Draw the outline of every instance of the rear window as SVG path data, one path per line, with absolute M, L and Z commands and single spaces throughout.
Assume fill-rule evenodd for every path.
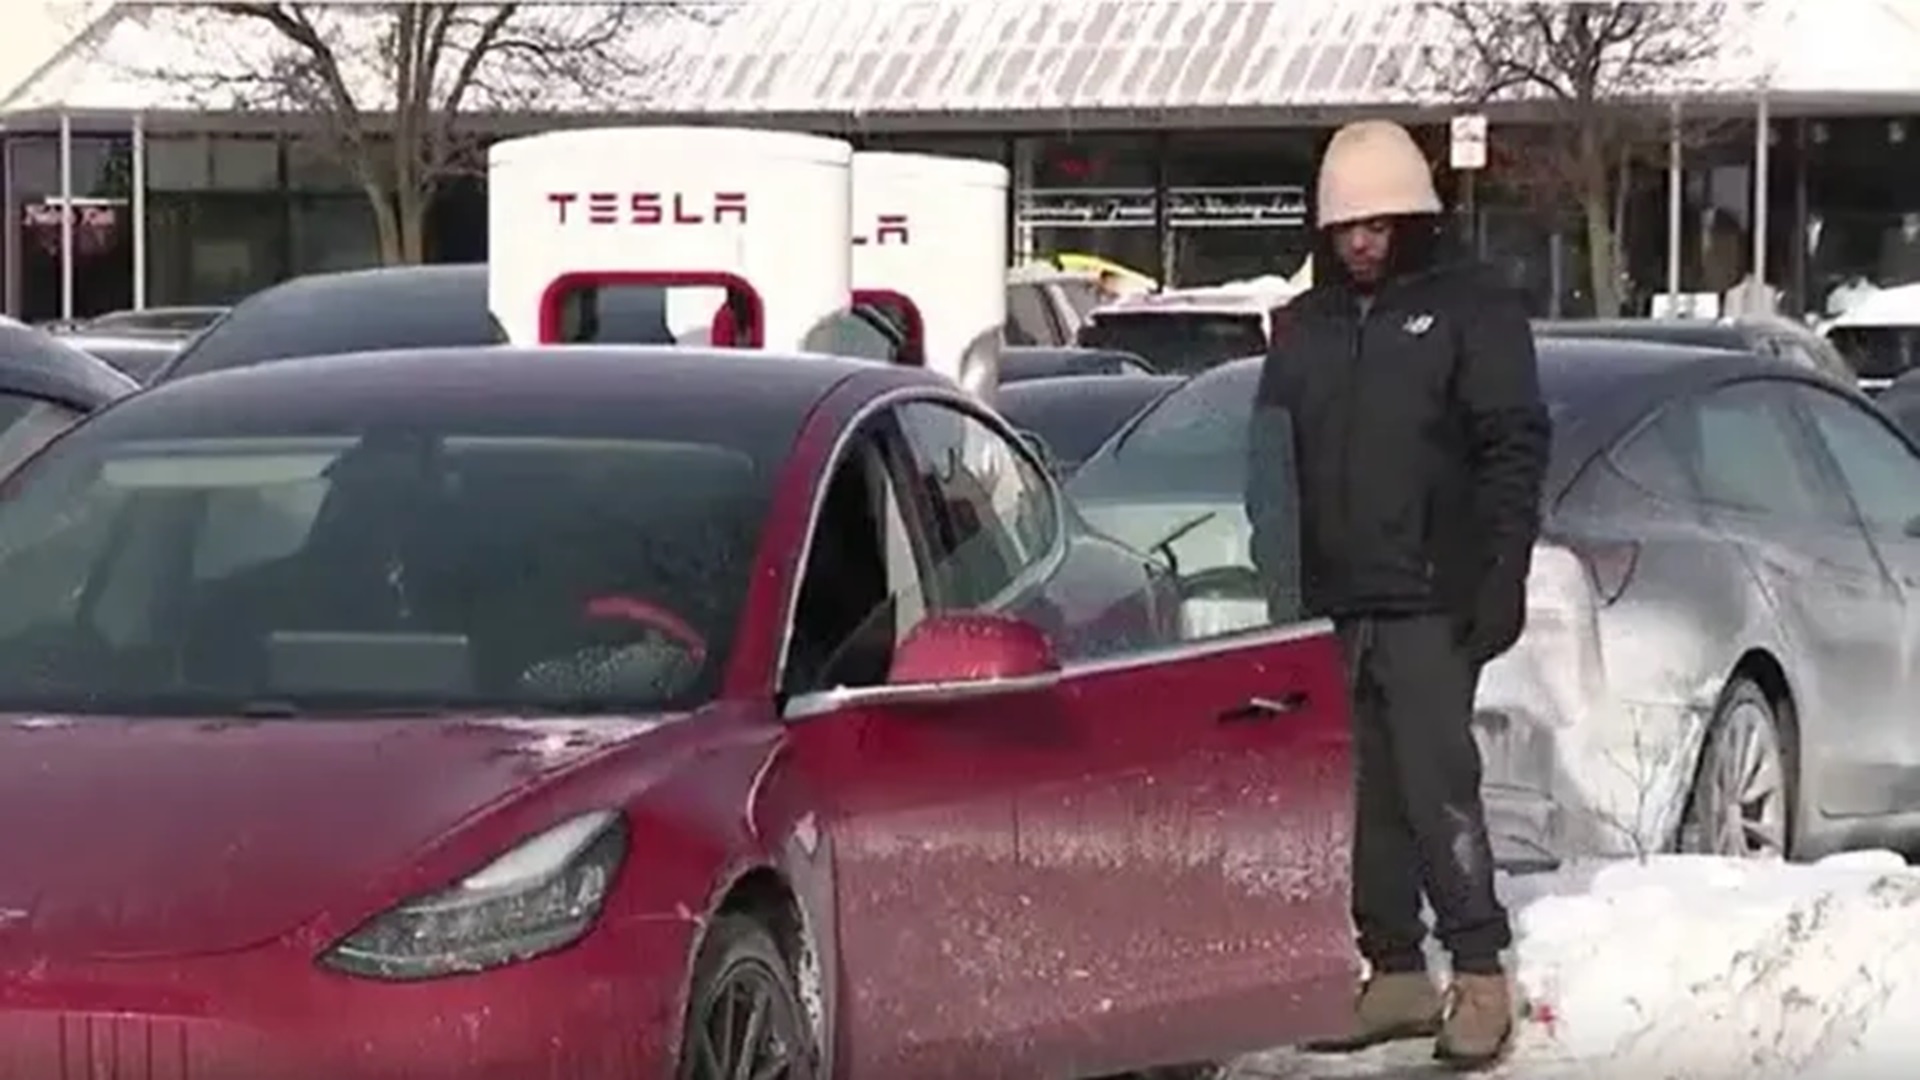
M 1171 373 L 1196 373 L 1229 361 L 1267 352 L 1268 344 L 1264 323 L 1258 314 L 1151 311 L 1098 313 L 1080 333 L 1081 346 L 1125 351 L 1143 357 L 1159 371 Z
M 1847 361 L 1859 377 L 1873 379 L 1892 379 L 1915 367 L 1920 358 L 1920 326 L 1843 326 L 1832 328 L 1828 333 L 1829 340 Z

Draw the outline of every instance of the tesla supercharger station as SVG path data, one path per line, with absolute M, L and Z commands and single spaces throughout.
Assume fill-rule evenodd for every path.
M 949 376 L 976 394 L 990 397 L 998 381 L 999 353 L 1006 306 L 1008 170 L 997 162 L 919 154 L 863 152 L 853 155 L 853 298 L 895 313 L 909 336 L 907 359 Z
M 657 288 L 665 294 L 668 324 L 679 342 L 799 350 L 815 328 L 851 305 L 851 147 L 843 141 L 794 133 L 701 127 L 634 127 L 558 131 L 500 141 L 489 148 L 489 303 L 509 342 L 543 345 L 591 339 L 578 326 L 602 291 L 622 287 Z

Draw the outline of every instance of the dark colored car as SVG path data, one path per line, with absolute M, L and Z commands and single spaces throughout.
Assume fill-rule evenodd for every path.
M 205 329 L 224 315 L 230 309 L 220 306 L 178 306 L 174 307 L 153 307 L 112 312 L 81 321 L 76 328 L 78 332 L 112 335 L 129 334 L 153 334 L 185 338 Z
M 1002 387 L 996 399 L 996 408 L 1023 432 L 1033 435 L 1057 476 L 1069 476 L 1132 416 L 1185 381 L 1179 376 L 1141 374 L 1094 378 L 1074 376 L 1019 381 Z
M 193 340 L 152 378 L 154 382 L 268 361 L 381 350 L 506 344 L 505 335 L 489 308 L 487 270 L 483 263 L 380 268 L 294 278 L 249 297 Z M 573 343 L 673 344 L 664 289 L 647 287 L 615 287 L 579 295 L 592 298 L 573 312 L 566 341 Z M 819 350 L 835 355 L 886 359 L 900 352 L 902 333 L 880 310 L 863 306 L 818 328 Z
M 1825 374 L 1852 385 L 1860 375 L 1840 351 L 1808 327 L 1786 319 L 1770 318 L 1721 319 L 1610 319 L 1545 320 L 1534 323 L 1536 336 L 1552 338 L 1566 337 L 1640 341 L 1751 352 Z
M 85 328 L 60 335 L 63 341 L 109 363 L 123 373 L 143 384 L 152 380 L 181 350 L 185 339 L 165 334 L 103 332 Z
M 1906 795 L 1920 780 L 1920 767 L 1909 752 L 1920 646 L 1920 454 L 1858 392 L 1806 368 L 1741 352 L 1640 342 L 1548 338 L 1540 343 L 1541 377 L 1557 426 L 1544 508 L 1546 531 L 1534 554 L 1527 629 L 1518 647 L 1486 668 L 1476 716 L 1500 853 L 1508 861 L 1671 848 L 1727 855 L 1813 855 L 1861 845 L 1910 846 L 1920 834 L 1920 813 Z M 1263 616 L 1265 606 L 1249 562 L 1243 498 L 1248 417 L 1260 366 L 1249 360 L 1198 377 L 1139 416 L 1068 481 L 1067 490 L 1092 525 L 1134 546 L 1166 545 L 1183 580 L 1189 625 L 1213 633 Z
M 479 349 L 311 358 L 166 381 L 87 421 L 21 468 L 0 521 L 0 743 L 0 818 L 30 824 L 0 838 L 0 955 L 24 981 L 0 1006 L 10 1076 L 71 1076 L 74 1032 L 212 1077 L 456 1076 L 477 1080 L 757 1076 L 1032 1077 L 1116 1073 L 1231 1054 L 1320 1032 L 1350 1006 L 1348 726 L 1338 646 L 1325 622 L 1272 627 L 1199 645 L 1176 641 L 1165 572 L 1140 554 L 1077 528 L 1057 490 L 1003 421 L 932 372 L 868 362 L 688 349 Z
M 1137 355 L 1119 350 L 1066 347 L 1033 347 L 1011 346 L 1001 350 L 1000 385 L 1026 381 L 1072 376 L 1151 375 L 1155 373 L 1151 365 Z
M 184 376 L 281 359 L 391 349 L 473 346 L 505 343 L 505 336 L 489 309 L 486 266 L 482 263 L 382 268 L 312 275 L 292 279 L 247 297 L 190 342 L 151 379 L 155 384 Z
M 0 316 L 0 476 L 83 417 L 139 389 L 137 383 L 111 365 L 42 330 Z

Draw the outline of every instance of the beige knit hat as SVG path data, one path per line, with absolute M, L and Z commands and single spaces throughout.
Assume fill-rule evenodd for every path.
M 1360 121 L 1337 130 L 1324 155 L 1319 173 L 1317 196 L 1318 225 L 1326 227 L 1379 217 L 1441 213 L 1442 206 L 1433 184 L 1430 165 L 1407 130 L 1392 121 Z

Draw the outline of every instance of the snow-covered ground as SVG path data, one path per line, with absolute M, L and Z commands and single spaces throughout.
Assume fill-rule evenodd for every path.
M 1517 975 L 1528 1013 L 1510 1060 L 1492 1075 L 1519 1080 L 1630 1077 L 1639 1080 L 1873 1080 L 1912 1076 L 1920 1055 L 1920 871 L 1889 852 L 1842 855 L 1811 866 L 1678 856 L 1573 866 L 1554 873 L 1505 879 L 1502 888 L 1515 917 Z M 1416 1042 L 1344 1058 L 1278 1051 L 1239 1063 L 1234 1080 L 1314 1080 L 1350 1077 L 1404 1078 L 1445 1075 L 1430 1062 L 1430 1044 Z

